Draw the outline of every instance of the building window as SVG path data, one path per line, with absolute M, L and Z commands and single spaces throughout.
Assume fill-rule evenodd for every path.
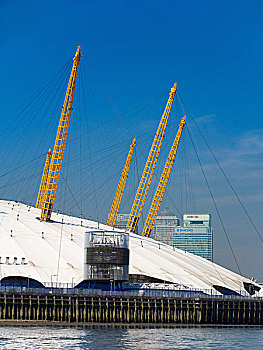
M 190 221 L 190 224 L 193 225 L 203 225 L 204 223 L 204 221 Z

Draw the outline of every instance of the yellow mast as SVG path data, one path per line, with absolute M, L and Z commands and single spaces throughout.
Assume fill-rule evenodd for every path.
M 59 178 L 61 170 L 64 153 L 66 142 L 69 126 L 72 107 L 76 84 L 78 69 L 79 64 L 81 55 L 81 48 L 79 45 L 75 55 L 73 59 L 73 65 L 70 76 L 62 110 L 52 155 L 46 186 L 43 197 L 42 205 L 41 210 L 41 219 L 46 221 L 50 220 L 51 215 L 53 208 L 56 195 Z
M 37 208 L 41 209 L 42 205 L 43 197 L 46 186 L 49 169 L 51 154 L 51 150 L 50 148 L 46 156 L 46 159 L 44 168 L 40 185 L 38 195 L 36 204 L 36 208 Z
M 178 131 L 175 138 L 169 154 L 164 168 L 157 188 L 148 214 L 146 221 L 144 226 L 142 235 L 145 236 L 150 237 L 159 210 L 161 205 L 162 201 L 168 182 L 172 169 L 174 163 L 178 148 L 182 133 L 186 120 L 185 122 L 186 116 L 181 120 Z
M 114 226 L 117 216 L 121 202 L 125 187 L 126 182 L 128 177 L 129 170 L 132 159 L 133 153 L 136 143 L 136 139 L 134 138 L 130 146 L 130 149 L 120 178 L 115 195 L 111 208 L 109 216 L 107 221 L 107 225 L 114 227 Z
M 135 232 L 143 207 L 145 203 L 148 192 L 151 182 L 156 165 L 163 139 L 173 102 L 176 91 L 177 84 L 174 84 L 170 91 L 169 97 L 163 114 L 161 119 L 153 141 L 145 166 L 131 210 L 127 226 L 127 231 Z

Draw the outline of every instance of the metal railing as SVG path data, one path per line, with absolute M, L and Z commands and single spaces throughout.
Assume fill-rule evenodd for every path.
M 228 295 L 223 295 L 216 291 L 211 289 L 207 290 L 194 289 L 182 290 L 173 290 L 161 289 L 157 290 L 149 289 L 142 289 L 110 290 L 106 291 L 106 290 L 97 289 L 73 288 L 66 284 L 62 284 L 65 286 L 59 286 L 55 285 L 40 288 L 36 287 L 10 286 L 0 286 L 0 292 L 28 293 L 35 294 L 58 294 L 79 295 L 102 296 L 131 297 L 143 297 L 166 298 L 183 298 L 187 299 L 191 298 L 226 299 L 245 299 L 262 300 L 263 297 L 249 295 L 246 291 L 236 291 L 237 295 L 230 294 Z

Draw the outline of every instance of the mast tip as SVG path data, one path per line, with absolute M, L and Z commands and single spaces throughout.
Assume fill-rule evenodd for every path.
M 177 88 L 177 83 L 175 83 L 173 87 L 172 87 L 170 91 L 175 93 Z
M 77 50 L 73 59 L 74 60 L 78 60 L 79 62 L 81 55 L 81 46 L 78 46 Z

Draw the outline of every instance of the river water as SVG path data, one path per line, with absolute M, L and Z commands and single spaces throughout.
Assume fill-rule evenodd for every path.
M 51 327 L 47 326 L 43 327 L 39 326 L 0 326 L 0 349 L 44 350 L 50 349 L 61 350 L 75 350 L 90 349 L 94 350 L 129 349 L 200 349 L 230 349 L 263 349 L 263 328 L 257 327 L 188 327 L 166 328 L 117 328 L 95 327 L 59 327 L 55 326 Z

